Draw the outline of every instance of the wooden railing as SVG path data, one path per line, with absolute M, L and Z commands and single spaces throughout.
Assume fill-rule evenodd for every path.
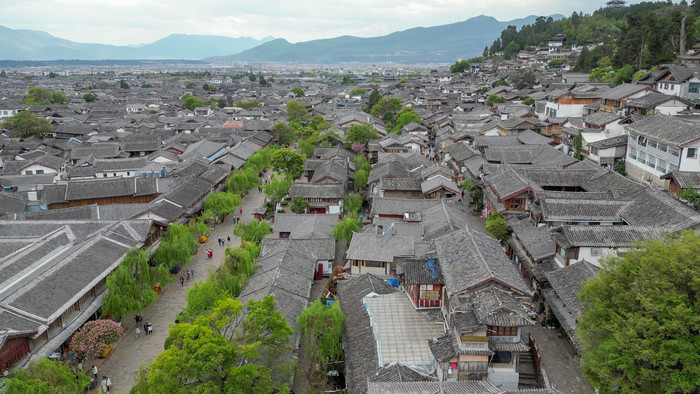
M 537 347 L 535 339 L 531 336 L 531 333 L 528 333 L 528 343 L 531 349 L 536 369 L 538 376 L 541 376 L 541 356 Z

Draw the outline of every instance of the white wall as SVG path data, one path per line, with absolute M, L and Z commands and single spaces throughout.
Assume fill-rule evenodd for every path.
M 553 102 L 547 101 L 545 111 L 545 116 L 548 117 L 566 118 L 571 117 L 582 117 L 584 112 L 584 104 L 558 104 Z M 549 115 L 554 109 L 556 112 L 556 116 Z
M 682 84 L 676 83 L 671 83 L 667 81 L 660 81 L 656 83 L 656 90 L 662 93 L 669 95 L 681 95 L 682 91 Z
M 688 147 L 681 150 L 681 158 L 679 168 L 680 171 L 685 171 L 700 172 L 700 143 L 696 142 Z M 695 158 L 687 157 L 688 152 L 689 148 L 695 148 Z
M 96 177 L 99 178 L 103 178 L 124 177 L 134 177 L 138 171 L 134 170 L 129 170 L 127 171 L 118 171 L 100 172 L 96 172 Z

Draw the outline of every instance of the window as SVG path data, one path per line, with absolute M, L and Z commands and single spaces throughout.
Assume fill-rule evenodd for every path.
M 669 172 L 672 171 L 678 171 L 678 166 L 674 164 L 670 164 L 669 167 Z
M 34 173 L 39 174 L 44 174 L 44 170 L 36 170 L 36 172 Z
M 687 148 L 687 158 L 697 158 L 697 148 Z
M 669 146 L 668 152 L 672 155 L 678 157 L 680 156 L 680 150 L 678 148 L 670 147 Z
M 126 175 L 129 176 L 130 176 L 130 172 L 127 172 Z
M 637 161 L 638 161 L 643 164 L 647 163 L 646 162 L 646 156 L 647 156 L 645 152 L 641 152 L 641 150 L 638 155 Z
M 639 135 L 634 133 L 630 133 L 629 135 L 630 139 L 635 140 L 633 141 L 637 142 Z
M 657 159 L 656 169 L 659 171 L 666 173 L 667 162 L 661 159 Z
M 522 207 L 522 199 L 511 199 L 510 202 L 510 208 L 513 209 L 521 209 Z
M 664 144 L 660 143 L 658 143 L 657 149 L 658 149 L 663 152 L 667 152 L 668 150 L 668 146 Z
M 427 300 L 439 300 L 439 293 L 441 293 L 437 290 L 423 290 L 425 291 L 420 291 L 420 299 Z
M 651 140 L 648 141 L 648 146 L 653 148 L 657 148 L 657 143 L 658 142 Z
M 693 82 L 689 83 L 689 93 L 700 93 L 700 83 L 691 83 Z
M 31 170 L 26 170 L 25 173 L 25 175 L 32 175 L 33 173 L 33 171 Z
M 487 326 L 488 334 L 490 336 L 517 336 L 518 334 L 518 328 L 516 327 L 491 326 Z
M 640 136 L 637 141 L 640 146 L 646 146 L 647 140 L 647 138 L 642 136 Z
M 510 364 L 512 361 L 512 353 L 510 352 L 502 352 L 498 351 L 500 352 L 495 352 L 495 353 L 492 359 L 492 362 L 498 364 Z
M 631 159 L 637 159 L 637 149 L 632 147 L 630 147 L 629 155 Z
M 648 154 L 647 157 L 646 164 L 653 169 L 655 168 L 656 164 L 656 158 L 654 155 Z
M 556 247 L 556 253 L 562 257 L 565 257 L 565 249 L 561 247 L 557 244 Z

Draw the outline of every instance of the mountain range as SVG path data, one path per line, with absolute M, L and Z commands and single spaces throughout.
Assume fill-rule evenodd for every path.
M 485 47 L 491 44 L 508 25 L 515 25 L 518 29 L 525 25 L 534 23 L 537 16 L 532 15 L 524 18 L 508 21 L 499 21 L 493 17 L 480 15 L 462 22 L 432 27 L 419 27 L 378 37 L 364 38 L 349 36 L 292 43 L 280 38 L 231 56 L 209 58 L 204 60 L 225 62 L 232 61 L 326 63 L 351 62 L 384 62 L 389 61 L 401 63 L 451 63 L 460 58 L 471 58 L 481 55 Z M 550 15 L 555 20 L 565 17 L 562 15 Z
M 33 30 L 17 30 L 0 26 L 0 59 L 11 60 L 45 60 L 68 59 L 94 60 L 113 59 L 198 59 L 225 54 L 235 54 L 275 39 L 270 37 L 259 40 L 248 37 L 235 38 L 209 35 L 196 35 L 174 34 L 148 44 L 137 46 L 118 46 L 114 45 L 79 43 L 53 36 L 45 32 Z
M 519 27 L 534 23 L 537 16 L 533 15 L 509 21 L 499 21 L 493 17 L 480 15 L 462 22 L 432 27 L 418 27 L 382 36 L 365 38 L 348 36 L 294 43 L 270 37 L 260 40 L 247 37 L 234 38 L 218 36 L 174 34 L 149 44 L 134 46 L 125 46 L 79 43 L 59 38 L 44 32 L 32 30 L 16 30 L 0 26 L 0 59 L 21 60 L 86 59 L 91 60 L 116 59 L 202 59 L 213 62 L 247 61 L 254 62 L 336 63 L 343 62 L 449 63 L 461 58 L 469 58 L 481 55 L 484 47 L 491 44 L 508 25 Z M 554 19 L 562 19 L 563 15 L 550 15 Z

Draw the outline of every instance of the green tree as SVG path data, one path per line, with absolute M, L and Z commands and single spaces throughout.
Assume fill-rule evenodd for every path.
M 88 103 L 94 102 L 99 100 L 99 98 L 95 95 L 91 93 L 85 93 L 82 98 Z
M 456 61 L 455 64 L 451 65 L 450 68 L 450 72 L 453 73 L 462 73 L 468 69 L 470 68 L 470 63 L 466 60 L 462 60 L 460 61 Z
M 366 92 L 366 90 L 362 88 L 356 88 L 352 90 L 351 89 L 350 96 L 361 96 L 365 94 Z
M 535 103 L 534 99 L 533 99 L 529 97 L 522 101 L 522 104 L 529 105 L 531 106 L 532 105 Z
M 422 120 L 416 112 L 411 108 L 406 107 L 402 109 L 399 113 L 397 113 L 395 126 L 394 127 L 394 132 L 401 135 L 402 128 L 406 125 L 413 122 L 418 123 L 422 122 Z
M 182 103 L 183 107 L 191 111 L 198 107 L 206 107 L 207 105 L 206 103 L 199 99 L 195 97 L 188 94 L 185 94 L 182 98 L 183 102 Z
M 278 122 L 272 127 L 271 131 L 277 138 L 280 145 L 284 146 L 288 146 L 295 140 L 296 136 L 296 131 L 290 126 L 282 122 Z
M 204 210 L 211 210 L 216 216 L 221 216 L 235 212 L 236 206 L 241 204 L 242 202 L 241 196 L 230 192 L 221 192 L 217 193 L 212 193 L 204 200 L 203 205 Z
M 491 87 L 493 88 L 501 86 L 509 86 L 507 82 L 502 78 L 499 78 L 499 79 L 492 83 Z
M 141 88 L 144 89 L 149 89 L 154 87 L 151 84 L 145 83 L 141 85 Z
M 129 89 L 129 87 L 128 83 L 124 80 L 123 79 L 119 81 L 121 82 L 120 83 L 119 88 L 122 89 Z
M 614 70 L 612 66 L 612 62 L 609 57 L 602 57 L 598 62 L 598 67 L 592 70 L 588 80 L 593 81 L 606 82 L 610 80 L 614 75 Z
M 349 245 L 351 241 L 353 234 L 359 231 L 360 227 L 360 223 L 356 215 L 350 214 L 350 215 L 335 225 L 333 231 L 333 235 L 336 240 L 343 240 Z
M 272 167 L 274 171 L 286 173 L 292 179 L 296 179 L 300 178 L 304 171 L 304 158 L 300 154 L 289 149 L 283 148 L 275 151 L 272 155 Z
M 14 137 L 25 138 L 34 136 L 35 137 L 42 138 L 48 134 L 52 133 L 53 129 L 50 122 L 47 120 L 36 116 L 27 111 L 21 111 L 13 116 L 8 118 L 2 123 L 2 127 L 9 130 L 11 135 Z
M 500 241 L 504 241 L 510 236 L 509 232 L 507 228 L 507 223 L 500 213 L 494 211 L 489 217 L 486 221 L 485 226 L 486 230 L 495 238 Z
M 238 223 L 235 229 L 234 234 L 240 237 L 244 241 L 249 242 L 260 243 L 265 236 L 269 234 L 272 230 L 272 229 L 265 220 L 261 221 L 253 220 L 247 224 L 243 223 Z
M 157 298 L 157 294 L 154 290 L 154 285 L 158 283 L 165 284 L 171 280 L 166 266 L 149 266 L 150 252 L 146 250 L 132 249 L 127 252 L 119 267 L 106 278 L 106 287 L 107 291 L 103 301 L 102 310 L 103 316 L 123 317 L 131 313 L 137 312 L 145 307 L 152 305 Z
M 634 67 L 631 65 L 626 65 L 616 71 L 612 82 L 612 86 L 617 86 L 624 83 L 629 83 L 632 81 L 635 71 Z
M 584 376 L 603 392 L 694 393 L 700 385 L 700 303 L 697 296 L 700 292 L 700 239 L 691 231 L 660 240 L 643 242 L 630 249 L 623 257 L 604 258 L 602 262 L 605 269 L 598 271 L 598 275 L 586 283 L 580 295 L 583 307 L 577 326 L 577 332 L 584 346 L 582 356 Z
M 4 69 L 0 71 L 0 78 L 7 78 L 7 74 L 5 70 Z
M 28 89 L 28 93 L 25 97 L 25 104 L 30 105 L 46 105 L 52 103 L 52 94 L 49 90 L 39 87 L 32 87 Z
M 504 49 L 504 56 L 506 59 L 510 59 L 514 58 L 518 54 L 520 50 L 520 46 L 514 41 L 511 41 Z
M 192 323 L 181 323 L 171 329 L 165 344 L 166 348 L 142 375 L 133 391 L 142 392 L 197 393 L 227 392 L 236 393 L 259 392 L 272 392 L 289 393 L 289 388 L 285 378 L 291 371 L 290 362 L 286 360 L 291 351 L 288 345 L 293 332 L 280 311 L 276 310 L 273 296 L 266 296 L 260 302 L 249 301 L 244 317 L 242 302 L 230 298 L 219 301 L 211 314 L 199 317 Z
M 306 122 L 308 116 L 308 112 L 305 107 L 301 102 L 294 100 L 290 100 L 287 104 L 286 111 L 287 109 L 287 117 L 288 121 L 293 122 L 295 121 L 301 123 Z
M 293 198 L 292 202 L 290 205 L 290 209 L 293 213 L 300 214 L 304 213 L 307 208 L 308 208 L 308 204 L 304 198 L 299 196 Z
M 583 139 L 581 131 L 579 131 L 577 135 L 574 139 L 574 157 L 579 160 L 583 160 L 582 151 L 582 147 Z
M 340 308 L 340 304 L 336 302 L 330 308 L 316 299 L 297 318 L 300 333 L 305 345 L 306 354 L 308 359 L 306 365 L 301 366 L 301 371 L 307 375 L 316 375 L 314 379 L 309 379 L 310 382 L 322 382 L 316 387 L 312 387 L 312 390 L 324 390 L 325 383 L 329 370 L 337 370 L 337 361 L 344 361 L 344 352 L 342 344 L 342 330 L 344 316 Z M 314 369 L 317 364 L 318 370 Z
M 487 107 L 488 106 L 492 106 L 495 104 L 500 103 L 504 103 L 504 98 L 495 94 L 491 94 L 493 95 L 490 95 L 486 102 Z
M 303 139 L 299 141 L 298 146 L 300 153 L 304 155 L 306 157 L 312 157 L 314 153 L 315 149 L 315 148 L 311 143 Z
M 54 92 L 51 92 L 51 103 L 57 104 L 61 104 L 66 103 L 67 98 L 65 94 L 56 91 L 52 91 Z
M 309 121 L 309 125 L 313 130 L 320 131 L 328 129 L 330 125 L 323 117 L 316 115 Z
M 263 86 L 268 86 L 268 82 L 262 74 L 263 73 L 259 73 L 258 76 L 258 80 L 260 85 Z
M 294 87 L 289 91 L 295 95 L 295 97 L 303 97 L 305 96 L 305 92 L 299 87 Z
M 171 225 L 162 237 L 159 247 L 153 255 L 152 259 L 156 264 L 167 267 L 172 267 L 176 265 L 183 266 L 188 263 L 196 248 L 197 242 L 194 235 L 186 225 L 180 224 Z
M 68 364 L 62 361 L 53 361 L 47 358 L 42 358 L 30 361 L 26 368 L 20 368 L 11 372 L 9 376 L 5 379 L 5 389 L 8 394 L 22 394 L 29 393 L 36 394 L 73 393 L 77 394 L 83 392 L 90 379 L 83 371 L 79 371 L 77 374 L 73 372 Z
M 254 82 L 255 82 L 257 78 L 256 75 L 251 72 L 251 73 L 248 74 L 248 77 L 249 81 Z
M 196 87 L 196 86 L 195 82 L 189 81 L 185 83 L 185 88 L 189 90 L 191 89 L 195 89 Z
M 386 113 L 396 114 L 401 109 L 403 105 L 400 99 L 392 97 L 384 97 L 379 100 L 379 102 L 371 108 L 370 114 L 378 117 L 383 118 Z
M 364 201 L 363 197 L 358 194 L 351 194 L 346 196 L 343 203 L 343 207 L 345 211 L 356 216 L 357 216 L 362 208 Z
M 272 199 L 273 205 L 280 201 L 289 194 L 291 183 L 288 177 L 282 176 L 274 176 L 263 188 L 264 192 L 268 198 Z
M 367 186 L 368 182 L 369 172 L 365 170 L 357 170 L 355 173 L 354 186 L 357 190 L 361 189 Z
M 383 96 L 376 87 L 370 95 L 369 98 L 367 106 L 362 109 L 366 112 L 370 113 L 372 109 L 383 98 Z
M 351 125 L 350 129 L 346 132 L 345 137 L 345 144 L 349 147 L 352 143 L 357 142 L 361 142 L 366 144 L 372 140 L 379 139 L 379 135 L 370 124 L 366 123 L 356 124 Z
M 700 194 L 696 190 L 691 187 L 688 187 L 681 192 L 679 196 L 681 199 L 697 209 L 700 205 Z

